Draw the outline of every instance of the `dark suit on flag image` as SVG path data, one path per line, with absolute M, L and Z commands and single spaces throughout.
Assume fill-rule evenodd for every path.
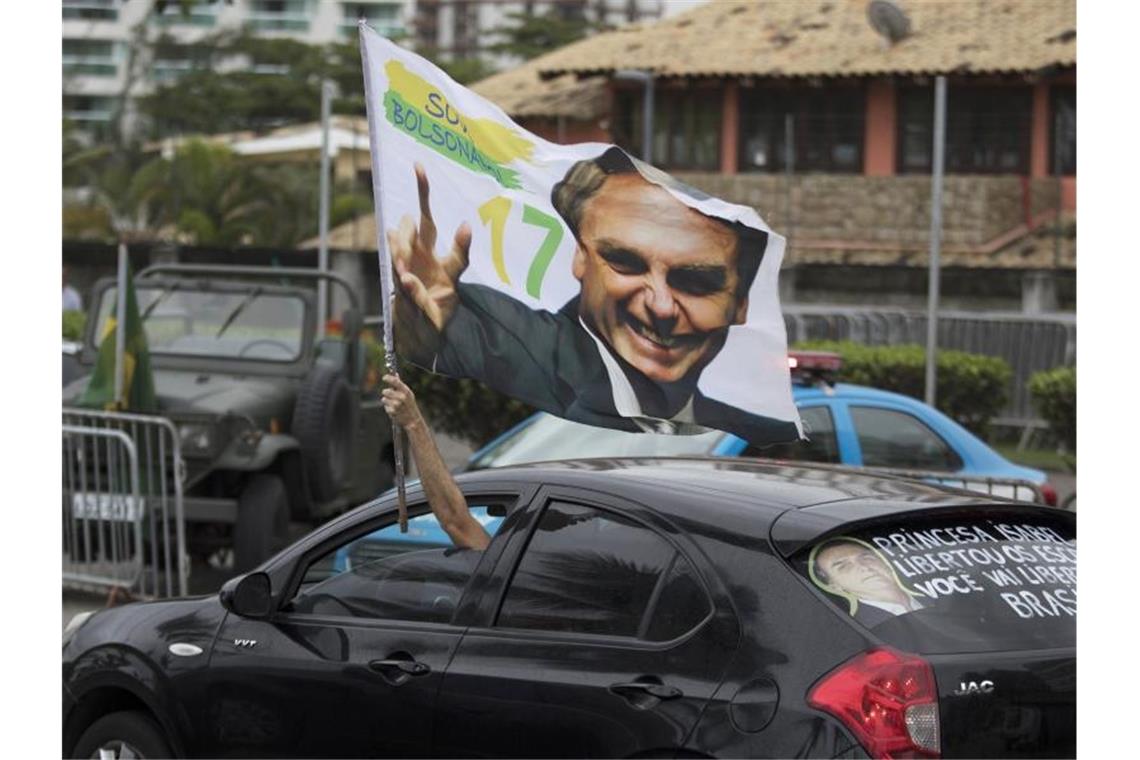
M 556 415 L 582 423 L 635 432 L 698 433 L 709 427 L 728 431 L 756 445 L 796 439 L 795 423 L 748 414 L 737 408 L 703 396 L 692 384 L 679 388 L 665 388 L 647 381 L 632 367 L 599 343 L 579 318 L 579 298 L 570 301 L 557 313 L 533 310 L 517 300 L 483 285 L 459 284 L 459 305 L 444 332 L 442 346 L 434 359 L 416 357 L 428 367 L 445 375 L 480 379 L 498 391 Z M 642 403 L 642 416 L 620 416 L 615 401 L 614 382 L 626 381 Z

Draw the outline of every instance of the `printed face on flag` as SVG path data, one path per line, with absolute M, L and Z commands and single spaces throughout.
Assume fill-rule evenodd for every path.
M 634 431 L 697 433 L 711 427 L 733 432 L 757 445 L 799 438 L 800 422 L 791 398 L 784 327 L 775 286 L 784 243 L 752 209 L 712 198 L 633 158 L 615 146 L 600 144 L 556 145 L 522 129 L 493 104 L 453 82 L 436 67 L 361 26 L 383 273 L 390 256 L 397 297 L 392 319 L 401 356 L 449 376 L 470 377 L 546 411 L 581 422 Z

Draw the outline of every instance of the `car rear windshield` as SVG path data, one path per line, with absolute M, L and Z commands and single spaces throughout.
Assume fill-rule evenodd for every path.
M 1075 646 L 1077 597 L 1075 521 L 1068 514 L 1055 517 L 1025 513 L 1006 516 L 896 520 L 829 536 L 810 545 L 793 557 L 793 565 L 827 599 L 890 645 L 923 654 L 1038 649 Z

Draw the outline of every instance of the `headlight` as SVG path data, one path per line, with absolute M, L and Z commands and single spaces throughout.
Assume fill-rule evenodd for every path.
M 63 632 L 63 644 L 65 647 L 75 633 L 96 611 L 81 612 L 73 616 L 66 626 Z
M 178 427 L 182 450 L 184 454 L 207 453 L 211 451 L 213 442 L 211 426 L 206 424 L 183 424 Z

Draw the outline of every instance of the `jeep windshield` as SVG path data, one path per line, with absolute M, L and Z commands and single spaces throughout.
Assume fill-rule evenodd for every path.
M 303 345 L 305 325 L 305 301 L 298 295 L 266 291 L 260 286 L 222 290 L 199 289 L 195 283 L 171 282 L 153 285 L 136 284 L 139 313 L 144 325 L 149 349 L 152 354 L 188 356 L 206 356 L 264 361 L 291 362 L 299 358 Z M 116 288 L 112 286 L 103 291 L 100 301 L 95 339 L 96 345 L 106 333 L 115 309 Z

